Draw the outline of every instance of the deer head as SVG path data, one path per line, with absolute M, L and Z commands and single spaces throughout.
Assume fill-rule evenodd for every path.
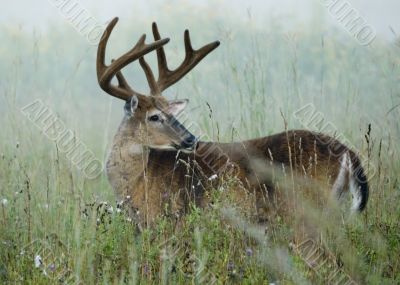
M 99 43 L 97 57 L 97 75 L 99 84 L 104 91 L 113 96 L 125 100 L 125 118 L 130 124 L 135 133 L 140 134 L 137 138 L 138 143 L 159 149 L 172 149 L 193 150 L 198 140 L 175 118 L 186 107 L 188 100 L 167 100 L 162 96 L 162 92 L 182 78 L 208 54 L 220 45 L 218 41 L 208 44 L 197 50 L 193 50 L 188 30 L 184 32 L 185 58 L 179 67 L 174 70 L 169 70 L 163 46 L 169 42 L 169 38 L 161 39 L 156 23 L 152 25 L 153 36 L 155 41 L 149 45 L 145 43 L 145 34 L 141 37 L 133 48 L 107 66 L 105 62 L 105 51 L 109 37 L 119 18 L 114 18 L 107 27 Z M 150 89 L 150 94 L 146 96 L 132 89 L 127 82 L 121 71 L 125 66 L 138 59 L 146 76 Z M 156 81 L 153 72 L 143 56 L 155 50 L 157 51 L 158 71 L 158 78 Z M 118 85 L 113 85 L 111 82 L 115 75 Z

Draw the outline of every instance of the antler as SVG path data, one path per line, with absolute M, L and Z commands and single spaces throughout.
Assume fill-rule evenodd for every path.
M 105 66 L 105 51 L 108 40 L 111 33 L 119 18 L 114 18 L 107 27 L 99 43 L 97 57 L 97 73 L 98 81 L 102 89 L 111 95 L 127 101 L 133 95 L 142 95 L 131 88 L 120 70 L 130 63 L 138 59 L 141 66 L 145 73 L 150 89 L 152 95 L 160 95 L 166 89 L 178 81 L 183 77 L 192 69 L 206 56 L 212 51 L 220 45 L 219 40 L 208 44 L 197 50 L 192 49 L 189 31 L 185 30 L 184 36 L 185 52 L 185 58 L 179 67 L 172 71 L 168 67 L 164 49 L 163 46 L 169 42 L 169 38 L 161 39 L 156 23 L 153 22 L 152 29 L 155 42 L 149 44 L 145 44 L 145 35 L 142 36 L 134 47 L 129 51 L 116 60 L 113 60 L 109 66 Z M 158 71 L 158 80 L 156 81 L 153 73 L 150 67 L 144 59 L 144 55 L 154 50 L 157 50 Z M 118 86 L 112 85 L 111 81 L 114 76 L 117 76 Z
M 149 70 L 146 74 L 147 78 L 148 78 L 152 96 L 160 93 L 178 81 L 183 77 L 200 62 L 203 58 L 220 45 L 219 40 L 208 44 L 197 50 L 192 49 L 189 31 L 185 30 L 184 34 L 185 54 L 185 58 L 179 67 L 174 70 L 169 70 L 164 49 L 162 46 L 157 50 L 158 72 L 159 76 L 156 82 L 153 74 L 144 59 L 140 60 L 143 68 Z M 152 23 L 152 28 L 154 39 L 157 41 L 161 39 L 156 22 Z
M 169 42 L 169 38 L 163 39 L 159 39 L 150 44 L 145 44 L 146 35 L 142 35 L 134 47 L 129 51 L 116 60 L 112 60 L 112 62 L 108 67 L 105 63 L 105 55 L 107 43 L 113 29 L 118 21 L 116 16 L 109 24 L 103 34 L 98 46 L 97 59 L 97 75 L 99 84 L 104 91 L 111 95 L 124 100 L 128 100 L 133 95 L 141 94 L 133 90 L 128 84 L 121 71 L 125 66 L 134 61 L 141 58 L 146 54 L 161 47 L 165 44 Z M 111 80 L 116 75 L 118 82 L 118 86 L 111 84 Z

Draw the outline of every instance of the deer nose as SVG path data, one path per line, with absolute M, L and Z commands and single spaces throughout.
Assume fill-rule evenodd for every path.
M 191 148 L 196 144 L 197 140 L 196 136 L 190 135 L 184 139 L 181 144 L 182 147 L 185 148 Z

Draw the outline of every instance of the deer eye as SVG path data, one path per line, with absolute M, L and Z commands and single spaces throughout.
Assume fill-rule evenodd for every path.
M 153 115 L 148 118 L 150 122 L 151 121 L 156 122 L 160 120 L 160 119 L 159 115 Z

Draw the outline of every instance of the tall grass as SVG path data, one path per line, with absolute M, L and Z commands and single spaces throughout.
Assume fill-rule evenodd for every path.
M 336 269 L 359 283 L 391 284 L 400 283 L 399 181 L 399 102 L 400 59 L 398 46 L 376 40 L 371 47 L 361 47 L 349 38 L 340 38 L 341 31 L 324 32 L 315 27 L 288 33 L 277 23 L 261 29 L 254 27 L 251 22 L 236 24 L 231 20 L 212 22 L 199 16 L 192 28 L 194 47 L 219 37 L 223 45 L 167 93 L 168 97 L 190 98 L 191 102 L 191 116 L 202 128 L 201 132 L 215 140 L 232 141 L 267 135 L 283 130 L 285 118 L 289 128 L 302 128 L 291 114 L 310 101 L 378 169 L 370 182 L 371 194 L 367 209 L 363 215 L 351 216 L 345 208 L 332 215 L 305 203 L 297 209 L 304 215 L 297 222 L 306 222 L 316 228 L 318 249 L 331 261 L 321 264 L 311 264 L 296 245 L 289 246 L 294 236 L 294 221 L 279 215 L 266 229 L 246 219 L 246 211 L 229 204 L 229 180 L 215 191 L 214 208 L 200 209 L 193 206 L 189 214 L 181 219 L 179 226 L 170 218 L 161 218 L 154 228 L 140 231 L 119 206 L 104 175 L 92 180 L 86 179 L 58 149 L 57 145 L 48 139 L 21 112 L 21 108 L 36 99 L 40 99 L 56 112 L 61 120 L 103 161 L 106 156 L 112 137 L 123 114 L 121 102 L 104 95 L 98 86 L 95 73 L 95 50 L 71 30 L 55 25 L 45 34 L 31 33 L 15 27 L 1 29 L 1 111 L 0 204 L 0 283 L 53 284 L 57 279 L 84 284 L 129 284 L 139 282 L 144 284 L 231 283 L 258 284 L 279 281 L 283 284 L 324 283 Z M 117 56 L 130 47 L 144 30 L 149 31 L 148 22 L 141 22 L 132 27 L 125 18 L 116 29 L 108 53 L 110 58 Z M 167 51 L 174 65 L 183 57 L 182 28 L 166 19 L 161 19 L 162 34 L 174 36 Z M 140 90 L 145 90 L 144 78 L 135 67 L 125 72 Z M 54 264 L 35 265 L 35 257 L 45 260 L 44 247 L 53 255 Z M 283 182 L 282 191 L 292 191 Z M 369 123 L 372 129 L 366 139 Z

